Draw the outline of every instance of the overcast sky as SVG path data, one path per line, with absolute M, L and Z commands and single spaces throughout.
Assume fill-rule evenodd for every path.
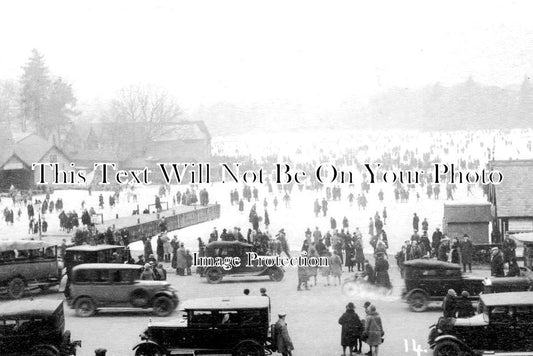
M 394 86 L 416 87 L 437 81 L 448 84 L 464 81 L 470 74 L 477 81 L 488 84 L 505 85 L 521 82 L 525 74 L 533 74 L 533 1 L 393 1 L 389 2 L 367 1 L 197 1 L 18 1 L 0 2 L 0 78 L 17 78 L 33 47 L 43 53 L 52 72 L 64 77 L 73 84 L 76 94 L 81 101 L 110 97 L 124 85 L 148 82 L 168 89 L 187 107 L 220 102 L 246 103 L 253 102 L 264 103 L 278 99 L 312 105 L 318 102 L 334 103 L 355 97 L 365 99 L 377 91 Z

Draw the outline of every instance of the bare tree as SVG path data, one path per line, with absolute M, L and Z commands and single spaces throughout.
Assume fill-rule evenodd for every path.
M 168 124 L 176 122 L 180 119 L 182 112 L 175 99 L 164 90 L 150 86 L 130 86 L 119 91 L 116 96 L 111 102 L 110 107 L 103 120 L 111 124 L 110 136 L 116 148 L 122 149 L 122 147 L 135 145 L 139 149 L 143 149 L 158 136 L 164 134 L 168 128 Z

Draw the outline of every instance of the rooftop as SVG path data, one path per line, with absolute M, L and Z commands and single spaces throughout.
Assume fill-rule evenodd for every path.
M 533 201 L 531 198 L 533 195 L 533 185 L 529 183 L 533 175 L 533 160 L 512 160 L 508 161 L 494 161 L 490 163 L 492 168 L 501 172 L 503 176 L 503 181 L 499 184 L 495 185 L 497 213 L 499 217 L 529 217 L 533 216 Z
M 269 298 L 260 296 L 239 296 L 237 297 L 224 297 L 202 298 L 188 300 L 182 303 L 180 309 L 185 310 L 208 310 L 215 309 L 219 310 L 224 309 L 241 309 L 264 308 L 269 308 Z
M 510 305 L 514 306 L 525 305 L 533 305 L 533 292 L 505 292 L 507 293 L 502 293 L 482 294 L 480 297 L 484 305 L 489 306 L 506 306 Z
M 0 315 L 0 318 L 5 318 L 22 315 L 43 316 L 49 316 L 53 314 L 56 310 L 62 306 L 63 302 L 62 300 L 58 300 L 40 299 L 30 300 L 26 299 L 24 300 L 8 301 L 2 303 L 2 311 Z

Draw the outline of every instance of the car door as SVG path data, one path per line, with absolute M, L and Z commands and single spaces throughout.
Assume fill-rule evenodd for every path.
M 516 351 L 529 351 L 533 350 L 533 306 L 517 306 L 515 310 L 515 327 L 514 331 L 515 337 Z
M 206 349 L 211 349 L 215 348 L 214 341 L 214 312 L 210 310 L 188 310 L 188 321 L 187 332 L 183 334 L 176 342 L 179 346 L 183 348 Z
M 489 326 L 485 338 L 487 346 L 491 346 L 485 350 L 496 351 L 510 351 L 514 349 L 514 344 L 516 341 L 516 326 L 513 321 L 514 321 L 513 311 L 512 308 L 505 306 L 496 306 L 491 308 L 490 307 L 489 318 Z

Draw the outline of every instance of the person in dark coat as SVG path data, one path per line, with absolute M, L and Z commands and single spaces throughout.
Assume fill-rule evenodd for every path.
M 491 276 L 498 277 L 502 277 L 505 275 L 504 272 L 504 259 L 502 254 L 498 248 L 494 247 L 491 252 L 492 253 L 491 268 Z
M 164 242 L 163 235 L 164 234 L 160 233 L 157 238 L 157 247 L 156 247 L 158 262 L 160 262 L 164 261 L 164 257 L 165 253 L 164 248 Z
M 460 256 L 461 256 L 460 252 L 459 243 L 457 239 L 454 239 L 452 244 L 451 251 L 451 263 L 458 264 L 460 264 Z
M 366 260 L 364 261 L 365 265 L 365 269 L 363 273 L 363 277 L 367 277 L 367 281 L 368 283 L 373 284 L 375 283 L 376 279 L 375 273 L 373 267 L 369 264 L 368 260 Z
M 346 306 L 346 310 L 343 315 L 339 318 L 338 323 L 342 326 L 341 333 L 341 345 L 343 349 L 343 356 L 347 355 L 346 354 L 346 348 L 348 347 L 350 356 L 352 356 L 353 352 L 360 353 L 362 345 L 361 336 L 363 326 L 361 321 L 359 317 L 355 311 L 355 305 L 351 302 Z
M 461 254 L 461 258 L 463 266 L 463 272 L 466 272 L 467 265 L 468 267 L 470 272 L 472 272 L 472 264 L 473 246 L 467 234 L 465 234 L 463 240 L 463 241 L 460 246 Z
M 518 265 L 516 258 L 512 258 L 510 262 L 509 263 L 509 270 L 507 276 L 508 277 L 513 277 L 520 276 L 520 268 Z M 43 224 L 43 228 L 44 230 L 44 226 Z
M 412 223 L 413 229 L 418 231 L 419 229 L 419 218 L 415 212 L 413 215 L 413 219 Z
M 389 265 L 388 261 L 385 258 L 385 253 L 378 253 L 376 256 L 375 268 L 376 276 L 376 285 L 384 287 L 388 289 L 392 288 L 389 275 L 388 273 Z
M 469 298 L 470 294 L 466 291 L 461 292 L 461 298 L 458 299 L 456 303 L 455 314 L 456 318 L 467 318 L 475 315 L 475 311 Z
M 440 261 L 444 261 L 444 262 L 448 261 L 448 254 L 450 250 L 449 241 L 447 238 L 443 238 L 445 239 L 442 239 L 438 248 L 437 257 L 438 260 Z
M 153 249 L 151 243 L 151 239 L 149 238 L 145 238 L 144 243 L 144 252 L 145 260 L 148 260 L 149 256 L 153 254 Z
M 442 307 L 443 309 L 443 316 L 446 318 L 451 318 L 455 316 L 456 306 L 456 299 L 457 295 L 454 289 L 449 289 L 448 292 L 443 301 Z
M 511 259 L 516 257 L 516 242 L 512 239 L 511 239 L 509 235 L 506 235 L 502 245 L 504 263 L 507 263 L 511 261 Z
M 292 355 L 292 350 L 294 350 L 294 347 L 288 332 L 287 325 L 285 321 L 286 314 L 281 312 L 278 316 L 279 318 L 274 327 L 275 334 L 274 341 L 277 348 L 277 352 L 282 354 L 284 356 L 288 356 Z
M 443 235 L 439 227 L 437 227 L 432 235 L 432 241 L 431 246 L 433 250 L 432 256 L 438 255 L 437 254 L 440 244 L 440 242 L 443 238 Z

